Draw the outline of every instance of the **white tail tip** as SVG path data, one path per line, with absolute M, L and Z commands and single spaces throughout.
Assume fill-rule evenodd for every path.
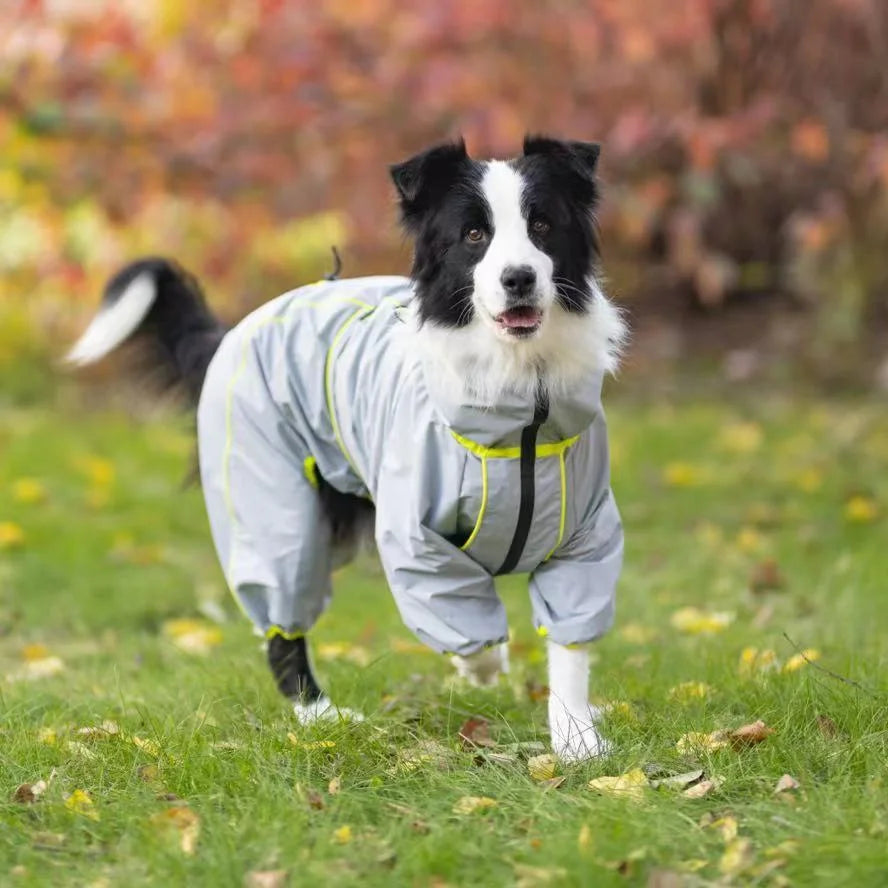
M 102 308 L 68 353 L 65 360 L 72 365 L 83 366 L 98 361 L 126 340 L 141 324 L 154 302 L 156 295 L 156 284 L 152 273 L 145 272 L 133 279 L 115 302 Z

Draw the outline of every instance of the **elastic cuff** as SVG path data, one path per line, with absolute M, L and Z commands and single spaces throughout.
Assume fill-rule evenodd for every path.
M 287 631 L 277 625 L 273 625 L 265 631 L 264 635 L 267 640 L 276 637 L 281 637 L 287 640 L 294 640 L 305 637 L 305 632 L 297 629 L 291 631 Z

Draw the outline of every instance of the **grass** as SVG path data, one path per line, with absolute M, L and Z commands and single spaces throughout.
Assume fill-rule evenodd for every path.
M 614 405 L 610 411 L 616 492 L 628 534 L 617 628 L 597 645 L 592 697 L 613 704 L 604 728 L 615 749 L 608 759 L 563 769 L 563 785 L 546 789 L 532 780 L 518 744 L 546 740 L 542 645 L 532 633 L 522 578 L 501 584 L 513 626 L 513 674 L 496 691 L 474 691 L 452 684 L 447 659 L 422 651 L 401 626 L 382 576 L 370 557 L 337 576 L 334 604 L 313 635 L 321 674 L 337 701 L 368 713 L 365 724 L 299 729 L 274 690 L 258 642 L 223 590 L 197 489 L 177 490 L 191 455 L 187 421 L 28 408 L 0 412 L 0 552 L 0 883 L 17 885 L 244 884 L 250 872 L 286 871 L 279 884 L 452 885 L 710 884 L 874 885 L 888 878 L 886 616 L 888 473 L 888 424 L 882 404 L 797 405 L 774 399 L 748 407 Z M 701 800 L 645 786 L 640 801 L 592 792 L 587 781 L 654 763 L 671 772 L 701 767 L 724 782 Z M 737 727 L 760 718 L 777 731 L 763 743 L 742 751 L 675 750 L 682 734 Z M 809 666 L 740 673 L 744 648 L 768 649 L 783 664 L 795 654 L 783 632 L 805 648 L 817 648 L 821 665 L 875 691 L 863 691 Z M 503 761 L 490 763 L 460 745 L 457 731 L 469 716 L 485 716 Z M 719 632 L 679 631 L 671 616 L 685 606 L 734 616 Z M 17 786 L 44 779 L 49 786 L 32 805 L 13 800 Z M 497 805 L 471 814 L 453 813 L 463 796 L 490 797 Z M 705 696 L 676 701 L 670 690 L 687 681 L 707 684 Z M 705 823 L 725 816 L 736 819 L 740 842 Z M 785 772 L 799 780 L 801 790 L 775 795 L 773 788 Z M 113 720 L 120 732 L 96 737 L 77 730 Z M 200 832 L 191 855 L 182 846 L 198 819 Z M 181 650 L 184 630 L 200 651 Z

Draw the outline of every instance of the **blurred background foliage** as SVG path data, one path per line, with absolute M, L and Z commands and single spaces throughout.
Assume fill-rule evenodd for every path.
M 4 388 L 30 398 L 51 385 L 53 362 L 93 310 L 105 280 L 121 263 L 144 253 L 172 253 L 205 281 L 212 300 L 230 318 L 331 268 L 330 245 L 343 252 L 346 275 L 407 270 L 409 254 L 397 230 L 386 166 L 436 140 L 462 132 L 476 155 L 514 155 L 526 129 L 602 141 L 605 197 L 600 216 L 610 290 L 630 310 L 636 335 L 629 371 L 651 379 L 688 358 L 709 359 L 722 380 L 770 379 L 776 367 L 826 384 L 888 385 L 888 37 L 888 4 L 881 0 L 544 0 L 519 6 L 499 0 L 331 0 L 321 3 L 264 0 L 3 0 L 0 15 L 0 367 Z

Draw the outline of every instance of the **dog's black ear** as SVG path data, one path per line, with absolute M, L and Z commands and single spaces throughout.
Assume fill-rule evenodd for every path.
M 461 137 L 457 142 L 442 144 L 431 148 L 401 163 L 390 166 L 390 174 L 397 190 L 406 222 L 410 220 L 422 206 L 428 203 L 427 196 L 438 193 L 450 185 L 459 169 L 468 159 L 464 141 Z
M 536 155 L 545 155 L 564 162 L 570 165 L 576 173 L 589 180 L 594 180 L 601 149 L 600 144 L 580 141 L 566 141 L 555 139 L 541 135 L 529 135 L 525 137 L 523 149 L 525 156 Z

